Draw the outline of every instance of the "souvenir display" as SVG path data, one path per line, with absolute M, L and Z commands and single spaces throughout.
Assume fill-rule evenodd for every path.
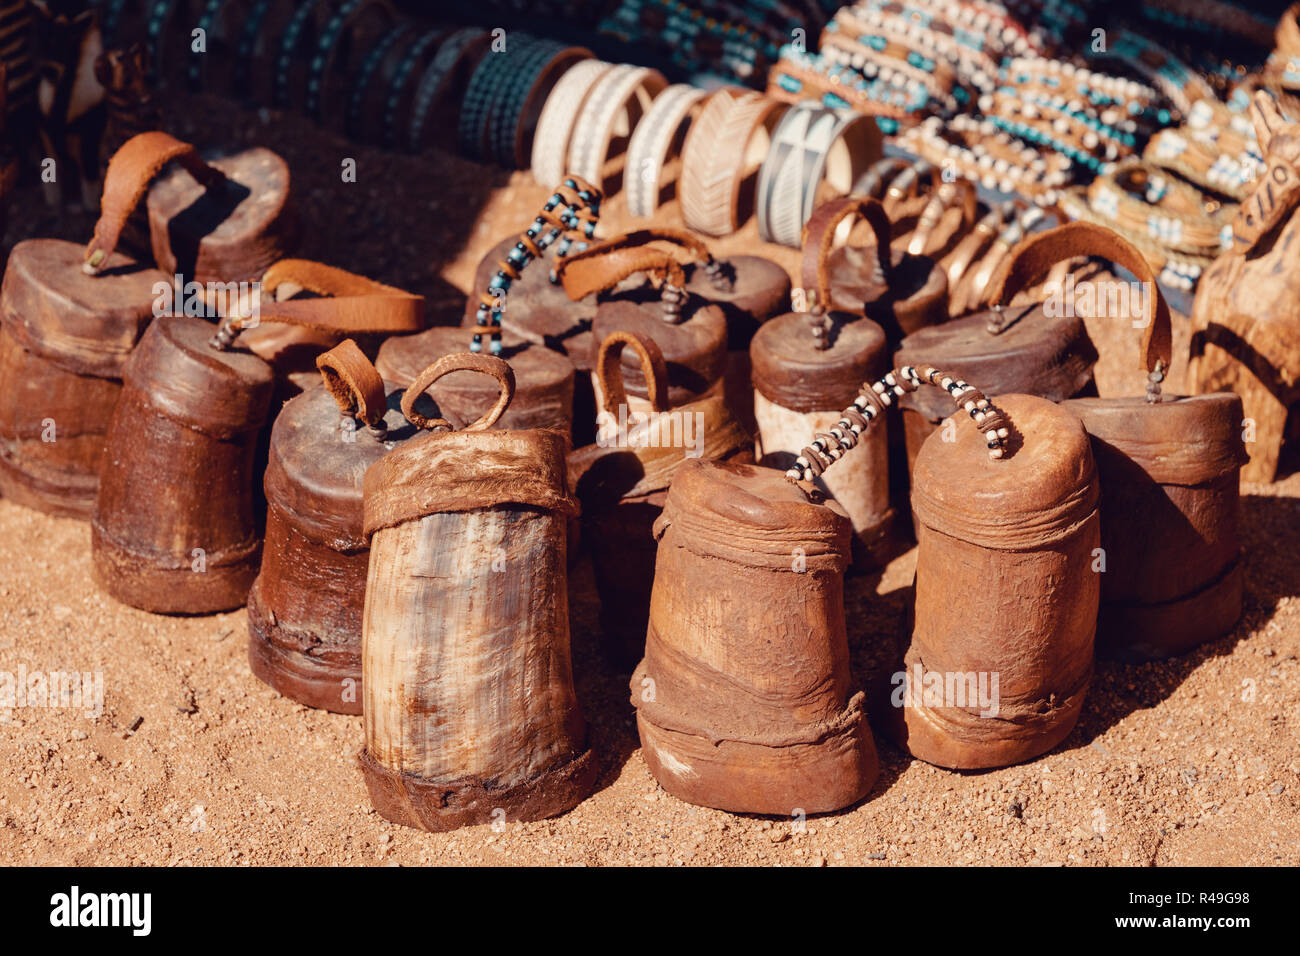
M 1225 0 L 484 0 L 475 11 L 403 0 L 0 0 L 0 220 L 11 236 L 0 294 L 0 486 L 16 568 L 0 601 L 20 662 L 75 600 L 77 620 L 157 634 L 156 658 L 114 670 L 104 722 L 85 734 L 0 712 L 0 723 L 110 756 L 114 773 L 157 757 L 134 733 L 206 733 L 261 699 L 281 724 L 356 756 L 356 846 L 410 863 L 411 844 L 379 830 L 483 828 L 485 834 L 423 838 L 429 853 L 543 853 L 582 863 L 591 832 L 644 836 L 643 818 L 750 828 L 686 806 L 789 819 L 755 823 L 806 861 L 843 860 L 829 827 L 800 829 L 809 815 L 904 808 L 906 837 L 870 829 L 871 859 L 899 860 L 921 815 L 974 771 L 1049 757 L 1033 772 L 1091 773 L 1167 746 L 1186 783 L 1147 823 L 1071 838 L 1082 789 L 1029 788 L 1018 769 L 979 790 L 1014 808 L 997 825 L 1067 832 L 1041 861 L 1155 862 L 1163 838 L 1224 802 L 1189 778 L 1233 782 L 1183 746 L 1209 671 L 1259 652 L 1260 700 L 1280 701 L 1292 589 L 1281 568 L 1300 430 L 1300 4 L 1268 14 Z M 221 801 L 221 842 L 233 840 L 226 768 L 182 799 L 169 768 L 152 806 L 165 823 L 193 798 Z M 14 779 L 77 808 L 76 775 L 42 745 L 41 765 Z M 316 757 L 310 738 L 265 778 L 270 788 L 301 784 Z M 188 643 L 197 624 L 149 615 L 220 615 L 220 653 Z M 1244 796 L 1281 807 L 1275 749 Z M 1029 862 L 1030 843 L 984 844 L 987 819 L 959 844 Z M 99 590 L 49 586 L 42 547 Z M 88 633 L 86 666 L 110 668 L 116 634 Z M 664 831 L 636 859 L 692 857 Z M 11 798 L 15 826 L 49 813 Z M 1120 759 L 1098 741 L 1137 734 Z M 122 841 L 91 814 L 108 854 Z

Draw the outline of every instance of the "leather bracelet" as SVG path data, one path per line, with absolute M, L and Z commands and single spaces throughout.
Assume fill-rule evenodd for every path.
M 390 148 L 396 147 L 403 135 L 399 131 L 399 118 L 403 112 L 402 107 L 413 102 L 414 91 L 410 90 L 412 77 L 425 60 L 435 55 L 439 46 L 448 33 L 444 30 L 434 29 L 423 34 L 405 49 L 393 69 L 384 101 L 382 123 L 384 145 Z
M 805 101 L 787 111 L 777 126 L 759 174 L 755 207 L 760 239 L 797 248 L 801 246 L 803 229 L 816 203 L 818 187 L 824 177 L 837 187 L 837 195 L 847 194 L 860 173 L 881 156 L 880 129 L 869 117 L 843 111 L 831 110 L 814 101 Z
M 559 182 L 567 170 L 569 144 L 581 108 L 599 79 L 613 68 L 613 64 L 600 60 L 592 59 L 575 63 L 560 78 L 548 96 L 539 118 L 532 146 L 531 169 L 535 180 L 540 184 L 550 186 Z
M 485 55 L 491 41 L 487 32 L 474 28 L 465 28 L 454 32 L 446 37 L 418 82 L 412 104 L 406 144 L 408 150 L 414 153 L 421 152 L 428 145 L 426 141 L 428 130 L 442 128 L 453 129 L 455 125 L 450 116 L 456 96 L 467 84 L 470 76 Z
M 708 235 L 728 235 L 736 230 L 741 188 L 750 172 L 760 165 L 770 143 L 770 133 L 784 108 L 779 102 L 754 92 L 723 88 L 711 96 L 690 129 L 683 149 L 683 165 L 679 185 L 679 196 L 686 226 Z
M 298 12 L 294 6 L 281 4 L 273 0 L 255 0 L 243 24 L 236 47 L 234 81 L 234 90 L 238 98 L 251 101 L 274 90 L 274 66 L 279 54 L 272 54 L 272 50 L 278 50 L 277 38 L 281 38 Z M 311 0 L 306 0 L 309 6 L 314 5 Z
M 619 65 L 603 75 L 595 85 L 584 103 L 576 121 L 569 144 L 568 161 L 569 172 L 601 186 L 603 169 L 610 153 L 611 145 L 616 138 L 630 136 L 637 120 L 645 116 L 655 96 L 667 86 L 667 80 L 658 71 L 639 67 Z
M 274 65 L 272 92 L 272 103 L 276 108 L 287 109 L 291 106 L 291 91 L 293 66 L 301 60 L 300 48 L 309 32 L 312 19 L 317 15 L 324 15 L 320 9 L 326 0 L 304 0 L 295 9 L 284 30 L 279 37 Z M 363 0 L 344 0 L 345 6 L 353 6 Z
M 636 126 L 629 142 L 624 177 L 624 184 L 629 214 L 638 217 L 652 217 L 659 205 L 659 198 L 664 183 L 664 172 L 683 127 L 688 127 L 693 114 L 709 94 L 688 84 L 675 84 L 668 87 L 656 97 L 649 111 Z
M 940 169 L 951 168 L 954 173 L 975 181 L 989 189 L 1018 194 L 1050 206 L 1057 191 L 1069 184 L 1070 162 L 1060 154 L 1042 155 L 999 131 L 990 119 L 978 120 L 959 114 L 946 124 L 937 117 L 930 118 L 906 133 L 898 142 L 901 147 L 926 159 Z
M 497 162 L 507 168 L 520 169 L 527 168 L 538 118 L 548 95 L 558 78 L 575 62 L 593 57 L 587 49 L 556 44 L 549 57 L 540 57 L 541 65 L 533 70 L 530 84 L 512 87 L 511 94 L 500 102 L 499 109 L 492 114 L 489 131 Z
M 372 84 L 380 73 L 384 63 L 403 40 L 414 33 L 414 24 L 404 20 L 399 22 L 375 43 L 365 55 L 353 79 L 345 112 L 344 128 L 348 135 L 357 140 L 366 139 L 365 120 L 369 112 L 367 108 L 372 90 Z
M 209 91 L 205 79 L 210 56 L 216 62 L 229 62 L 235 56 L 235 41 L 238 29 L 251 5 L 247 0 L 206 0 L 195 23 L 195 28 L 203 30 L 205 38 L 205 52 L 201 54 L 191 53 L 186 68 L 187 83 L 191 92 Z
M 820 56 L 828 63 L 851 69 L 871 81 L 907 91 L 912 99 L 920 103 L 920 108 L 951 114 L 960 111 L 970 100 L 969 92 L 955 78 L 947 82 L 908 61 L 880 55 L 872 55 L 868 49 L 857 42 L 847 43 L 836 35 L 830 35 L 821 43 Z M 946 64 L 921 57 L 916 62 L 933 64 L 936 70 L 946 69 Z
M 529 70 L 538 66 L 559 47 L 557 43 L 522 34 L 514 37 L 504 51 L 492 50 L 484 55 L 471 75 L 461 107 L 458 128 L 460 152 L 469 158 L 483 160 L 488 158 L 490 149 L 488 140 L 493 113 L 499 109 L 499 101 L 507 97 L 511 86 L 531 85 Z
M 388 0 L 342 0 L 320 30 L 309 64 L 304 101 L 304 112 L 318 123 L 338 116 L 337 102 L 346 94 L 346 82 L 355 72 L 367 49 L 385 34 L 397 18 Z M 338 58 L 347 53 L 354 62 L 338 64 Z

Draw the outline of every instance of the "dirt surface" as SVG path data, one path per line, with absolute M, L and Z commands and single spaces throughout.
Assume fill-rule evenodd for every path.
M 1247 612 L 1233 633 L 1181 659 L 1132 668 L 1100 663 L 1078 728 L 1058 750 L 1030 764 L 983 773 L 953 773 L 913 760 L 879 738 L 883 774 L 868 800 L 840 813 L 801 821 L 740 816 L 690 806 L 663 794 L 641 760 L 626 681 L 601 656 L 590 568 L 584 557 L 572 579 L 574 670 L 602 770 L 596 794 L 556 820 L 428 835 L 389 824 L 371 810 L 356 762 L 362 720 L 305 709 L 257 682 L 247 670 L 245 612 L 191 618 L 155 616 L 119 605 L 92 585 L 89 526 L 0 504 L 0 673 L 74 671 L 102 674 L 103 710 L 21 707 L 0 711 L 0 864 L 827 864 L 1300 864 L 1300 480 L 1299 473 L 1271 486 L 1242 489 Z M 215 100 L 187 100 L 170 104 L 170 128 L 201 143 L 256 142 L 276 148 L 289 160 L 307 228 L 300 252 L 424 292 L 445 322 L 459 317 L 466 284 L 484 249 L 527 223 L 547 191 L 524 173 L 511 175 L 441 155 L 416 159 L 356 147 L 289 116 L 246 114 Z M 915 561 L 913 550 L 895 559 L 882 575 L 849 579 L 847 614 L 856 681 L 860 686 L 879 674 L 902 630 Z M 48 211 L 30 184 L 11 208 L 6 244 L 28 236 L 88 237 L 88 217 Z M 1104 395 L 1125 387 L 1130 332 L 1094 328 L 1104 359 L 1098 378 Z M 793 268 L 795 255 L 757 242 L 753 221 L 716 250 L 762 252 Z M 603 236 L 626 224 L 617 196 L 609 202 Z M 357 160 L 358 182 L 343 184 L 338 170 L 348 156 Z

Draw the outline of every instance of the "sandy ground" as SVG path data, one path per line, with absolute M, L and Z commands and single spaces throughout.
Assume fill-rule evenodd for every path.
M 1100 664 L 1078 728 L 1056 752 L 1030 764 L 984 773 L 950 773 L 911 759 L 879 738 L 883 774 L 868 800 L 841 813 L 800 821 L 740 816 L 690 806 L 663 794 L 641 760 L 625 676 L 611 669 L 600 654 L 590 567 L 583 559 L 572 579 L 574 669 L 602 771 L 596 793 L 570 813 L 551 821 L 426 834 L 391 825 L 372 811 L 354 757 L 361 744 L 361 719 L 308 710 L 260 684 L 248 673 L 244 611 L 197 618 L 158 617 L 119 605 L 93 587 L 87 525 L 0 504 L 0 672 L 73 670 L 103 675 L 104 712 L 23 707 L 0 712 L 0 864 L 859 864 L 1300 864 L 1300 545 L 1300 473 L 1272 486 L 1243 488 L 1243 542 L 1246 548 L 1246 613 L 1233 633 L 1179 660 L 1135 667 Z M 436 316 L 457 317 L 472 270 L 489 245 L 526 224 L 545 192 L 525 174 L 508 175 L 447 157 L 408 159 L 350 145 L 289 116 L 245 114 L 207 99 L 171 103 L 170 128 L 200 142 L 264 142 L 289 158 L 308 228 L 300 251 L 425 293 Z M 915 561 L 915 551 L 902 554 L 880 575 L 849 580 L 848 618 L 855 677 L 861 686 L 875 675 L 900 634 Z M 11 208 L 7 242 L 34 235 L 89 236 L 87 217 L 48 212 L 29 189 Z M 1094 329 L 1104 356 L 1097 375 L 1104 395 L 1124 388 L 1136 346 L 1120 333 Z M 753 222 L 716 249 L 757 251 L 794 266 L 793 254 L 758 243 Z M 608 204 L 606 236 L 625 223 L 617 196 Z M 358 183 L 341 183 L 338 170 L 344 157 L 357 159 Z

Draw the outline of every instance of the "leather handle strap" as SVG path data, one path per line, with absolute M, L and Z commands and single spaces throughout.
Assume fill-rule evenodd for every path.
M 608 249 L 602 243 L 566 257 L 555 270 L 570 300 L 577 301 L 591 294 L 609 290 L 628 277 L 639 272 L 645 272 L 662 278 L 664 282 L 679 289 L 685 286 L 684 269 L 670 253 L 642 245 Z
M 204 188 L 211 188 L 226 182 L 224 174 L 201 160 L 195 147 L 163 132 L 149 131 L 137 135 L 126 141 L 110 159 L 105 177 L 100 216 L 95 226 L 92 238 L 87 247 L 83 269 L 88 274 L 98 274 L 112 254 L 128 219 L 143 198 L 155 176 L 172 161 L 178 161 Z
M 421 331 L 424 327 L 423 297 L 329 265 L 303 259 L 284 259 L 275 263 L 266 271 L 261 281 L 262 297 L 271 301 L 259 302 L 258 322 L 273 322 L 300 326 L 325 331 L 356 333 L 397 333 Z M 298 292 L 304 290 L 316 293 L 320 298 L 276 300 L 276 291 Z M 229 316 L 225 322 L 234 332 L 246 326 L 248 316 Z
M 480 353 L 463 352 L 446 355 L 420 372 L 404 393 L 401 404 L 402 411 L 406 418 L 418 428 L 454 430 L 454 426 L 444 418 L 430 419 L 414 410 L 414 405 L 417 399 L 440 378 L 455 371 L 473 371 L 488 375 L 497 381 L 501 390 L 495 405 L 474 422 L 464 427 L 463 431 L 483 431 L 496 424 L 511 402 L 515 389 L 515 380 L 512 368 L 502 359 Z
M 602 341 L 597 357 L 596 372 L 604 399 L 604 411 L 617 416 L 619 407 L 628 404 L 623 378 L 621 357 L 625 346 L 637 353 L 646 382 L 650 402 L 654 412 L 667 412 L 670 407 L 668 396 L 668 374 L 664 357 L 661 350 L 653 340 L 641 334 L 625 331 L 614 331 Z
M 326 387 L 344 415 L 358 417 L 369 426 L 376 426 L 382 421 L 387 407 L 386 391 L 382 377 L 371 362 L 352 339 L 346 339 L 336 347 L 317 357 L 316 366 L 321 373 Z
M 1098 256 L 1124 267 L 1142 283 L 1145 290 L 1141 360 L 1148 372 L 1156 371 L 1157 363 L 1162 363 L 1163 372 L 1167 374 L 1172 364 L 1172 332 L 1169 308 L 1157 285 L 1154 273 L 1145 258 L 1133 244 L 1110 229 L 1085 221 L 1076 221 L 1037 233 L 1024 239 L 1000 265 L 990 283 L 990 301 L 1000 309 L 1059 262 L 1079 256 Z
M 804 247 L 802 273 L 805 286 L 813 285 L 823 308 L 830 309 L 831 296 L 829 267 L 831 252 L 838 239 L 846 238 L 856 218 L 864 219 L 872 229 L 876 240 L 877 268 L 883 281 L 888 282 L 892 272 L 892 224 L 882 204 L 876 199 L 860 196 L 849 196 L 828 201 L 817 208 L 804 229 Z

